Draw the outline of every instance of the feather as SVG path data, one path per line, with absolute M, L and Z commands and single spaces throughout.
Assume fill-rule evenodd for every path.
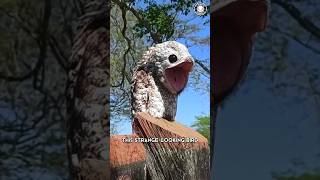
M 192 69 L 193 65 L 193 59 L 184 45 L 174 41 L 168 41 L 149 48 L 145 53 L 142 58 L 137 64 L 133 73 L 133 79 L 131 88 L 132 102 L 132 112 L 133 116 L 138 112 L 145 112 L 156 118 L 164 118 L 168 120 L 174 120 L 177 108 L 177 98 L 179 93 L 183 90 L 186 85 L 189 73 Z M 174 55 L 177 59 L 174 61 L 169 61 L 169 57 Z

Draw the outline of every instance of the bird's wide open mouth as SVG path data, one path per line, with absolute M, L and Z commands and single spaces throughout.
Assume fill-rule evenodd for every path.
M 173 90 L 177 93 L 181 92 L 185 87 L 187 83 L 188 79 L 189 72 L 192 70 L 193 66 L 193 62 L 191 61 L 185 61 L 181 63 L 172 67 L 170 67 L 165 70 L 165 75 L 166 79 L 170 85 Z

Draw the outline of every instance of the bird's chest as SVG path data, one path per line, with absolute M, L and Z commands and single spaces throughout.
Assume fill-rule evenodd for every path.
M 149 111 L 156 111 L 159 113 L 159 117 L 161 117 L 170 120 L 174 120 L 175 114 L 176 116 L 177 100 L 177 96 L 169 92 L 162 84 L 158 82 L 158 83 L 152 80 L 154 82 L 150 83 L 151 85 L 149 91 L 150 96 L 149 99 L 149 106 L 148 104 Z
M 171 93 L 164 87 L 160 81 L 156 81 L 151 74 L 144 73 L 141 77 L 137 72 L 136 81 L 133 91 L 133 106 L 134 112 L 148 112 L 151 116 L 159 118 L 164 118 L 169 120 L 173 120 L 175 116 L 176 112 L 177 100 L 176 96 Z
M 147 101 L 146 107 L 149 113 L 156 117 L 163 117 L 163 115 L 165 112 L 165 101 L 166 101 L 164 96 L 161 93 L 160 89 L 156 84 L 153 78 L 151 76 L 149 80 L 149 85 L 147 88 Z

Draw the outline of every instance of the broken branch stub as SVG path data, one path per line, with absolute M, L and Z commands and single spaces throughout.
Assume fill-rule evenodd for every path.
M 209 155 L 210 152 L 207 139 L 197 132 L 176 122 L 172 122 L 159 118 L 155 118 L 145 113 L 139 113 L 134 117 L 133 128 L 139 138 L 135 140 L 143 142 L 146 152 L 146 162 L 148 178 L 146 179 L 159 180 L 165 180 L 172 179 L 176 180 L 180 179 L 187 180 L 192 180 L 199 179 L 204 180 L 209 179 L 210 160 Z

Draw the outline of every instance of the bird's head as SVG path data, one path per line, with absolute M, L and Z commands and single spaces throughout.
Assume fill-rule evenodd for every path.
M 142 59 L 141 64 L 146 70 L 154 74 L 154 78 L 159 80 L 172 94 L 178 94 L 183 91 L 186 86 L 188 79 L 189 74 L 192 70 L 194 65 L 194 61 L 187 48 L 182 44 L 175 41 L 166 41 L 168 42 L 161 43 L 149 48 L 145 54 Z

